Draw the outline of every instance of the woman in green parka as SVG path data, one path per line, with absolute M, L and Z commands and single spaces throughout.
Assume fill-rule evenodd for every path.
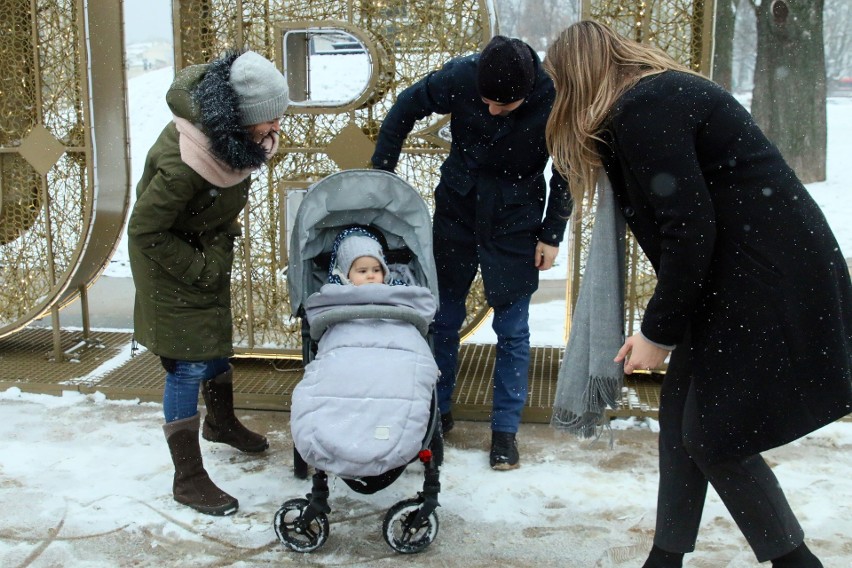
M 247 201 L 251 174 L 277 152 L 279 121 L 288 104 L 287 80 L 272 63 L 255 52 L 231 52 L 207 64 L 191 66 L 179 71 L 165 98 L 174 116 L 149 151 L 128 227 L 130 262 L 136 290 L 134 314 L 135 339 L 160 358 L 166 373 L 164 393 L 165 434 L 175 468 L 173 491 L 175 500 L 208 515 L 230 515 L 238 509 L 238 500 L 215 486 L 203 467 L 198 436 L 201 424 L 197 403 L 200 389 L 208 409 L 201 434 L 206 440 L 228 444 L 244 452 L 263 452 L 269 446 L 266 438 L 245 428 L 233 414 L 232 368 L 228 358 L 233 355 L 230 285 L 235 241 L 242 233 L 238 218 Z

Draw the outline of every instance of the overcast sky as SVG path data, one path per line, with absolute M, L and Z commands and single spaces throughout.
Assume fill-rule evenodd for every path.
M 171 41 L 172 35 L 171 6 L 171 0 L 124 0 L 124 9 L 125 35 L 127 44 L 155 40 L 162 40 Z

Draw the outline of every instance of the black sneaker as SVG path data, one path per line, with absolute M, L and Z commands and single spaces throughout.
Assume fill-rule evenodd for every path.
M 518 468 L 520 465 L 515 433 L 497 432 L 492 430 L 492 438 L 490 456 L 490 465 L 493 470 L 509 470 Z
M 441 414 L 441 422 L 442 430 L 443 434 L 447 434 L 453 429 L 454 425 L 454 420 L 451 411 L 446 412 L 448 413 Z

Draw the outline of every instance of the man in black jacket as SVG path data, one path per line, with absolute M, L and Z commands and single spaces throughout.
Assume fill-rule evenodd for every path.
M 481 269 L 487 301 L 494 310 L 493 328 L 497 336 L 492 417 L 491 468 L 499 470 L 514 469 L 520 464 L 515 437 L 526 400 L 530 352 L 528 319 L 530 298 L 538 286 L 538 272 L 552 268 L 572 208 L 565 180 L 553 171 L 548 199 L 544 173 L 548 158 L 544 133 L 556 91 L 532 48 L 518 39 L 495 36 L 481 53 L 453 59 L 402 92 L 382 124 L 372 162 L 374 168 L 394 171 L 404 142 L 417 121 L 434 113 L 451 114 L 452 149 L 441 167 L 441 179 L 435 191 L 434 250 L 438 274 L 440 304 L 435 323 L 435 357 L 441 372 L 438 395 L 444 433 L 453 427 L 451 403 L 459 345 L 459 332 L 466 315 L 465 300 L 477 270 Z

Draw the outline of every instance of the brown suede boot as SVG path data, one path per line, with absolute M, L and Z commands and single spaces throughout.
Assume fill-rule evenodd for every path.
M 167 423 L 162 427 L 168 443 L 175 469 L 173 488 L 173 495 L 175 500 L 204 514 L 220 516 L 231 515 L 238 510 L 238 500 L 220 489 L 212 482 L 203 466 L 198 436 L 201 415 L 196 414 L 191 417 Z
M 266 438 L 245 428 L 235 416 L 233 405 L 233 366 L 229 370 L 203 383 L 202 392 L 207 409 L 207 414 L 203 423 L 202 435 L 205 440 L 212 442 L 225 443 L 243 452 L 252 453 L 262 452 L 267 449 L 269 445 Z

